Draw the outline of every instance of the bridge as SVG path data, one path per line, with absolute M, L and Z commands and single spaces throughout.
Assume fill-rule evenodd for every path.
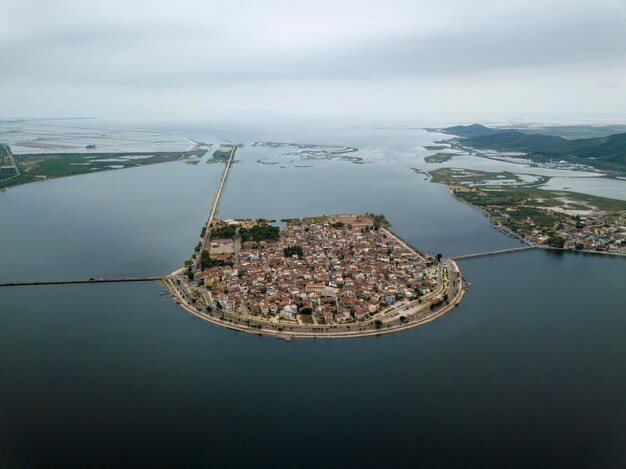
M 163 277 L 150 276 L 152 277 L 137 277 L 115 278 L 95 278 L 72 280 L 62 280 L 22 281 L 0 282 L 0 287 L 23 286 L 53 285 L 76 284 L 114 283 L 139 282 L 145 282 L 161 280 Z
M 521 251 L 529 250 L 539 248 L 536 246 L 523 246 L 521 247 L 511 248 L 489 251 L 457 256 L 452 258 L 454 260 L 461 260 L 482 257 Z

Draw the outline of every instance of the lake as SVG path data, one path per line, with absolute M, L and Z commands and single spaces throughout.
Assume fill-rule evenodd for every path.
M 79 465 L 124 466 L 214 465 L 301 466 L 579 466 L 622 467 L 626 462 L 626 319 L 626 260 L 604 256 L 528 251 L 459 262 L 461 272 L 473 284 L 458 309 L 421 328 L 384 336 L 346 340 L 297 340 L 289 343 L 220 329 L 189 315 L 172 303 L 157 283 L 0 288 L 0 464 L 7 467 Z M 224 218 L 262 217 L 277 218 L 343 212 L 384 212 L 396 233 L 419 249 L 448 256 L 520 245 L 492 228 L 480 212 L 454 199 L 444 186 L 433 184 L 410 168 L 419 166 L 420 148 L 438 137 L 418 129 L 390 129 L 342 123 L 266 122 L 189 122 L 134 122 L 132 128 L 165 131 L 202 141 L 231 141 L 245 143 L 229 175 L 218 214 Z M 164 274 L 175 269 L 190 255 L 206 217 L 223 166 L 201 163 L 197 166 L 171 163 L 36 183 L 0 192 L 0 279 L 10 280 Z M 254 140 L 356 146 L 367 164 L 284 156 L 287 150 L 249 147 Z M 259 164 L 262 157 L 282 162 L 276 166 Z M 129 126 L 125 123 L 103 122 L 101 126 Z

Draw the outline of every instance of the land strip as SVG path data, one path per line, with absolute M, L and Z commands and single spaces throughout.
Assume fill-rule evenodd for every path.
M 9 158 L 12 159 L 16 174 L 11 177 L 0 179 L 0 189 L 42 180 L 119 169 L 176 161 L 195 163 L 206 153 L 207 149 L 198 149 L 190 151 L 158 152 L 107 152 L 63 153 L 25 154 L 13 155 L 7 145 Z
M 432 155 L 427 156 L 423 159 L 427 163 L 443 163 L 451 160 L 453 157 L 458 155 L 458 153 L 443 152 L 439 152 Z
M 234 158 L 235 153 L 238 147 L 236 145 L 232 145 L 229 156 L 225 164 L 217 191 L 216 192 L 212 201 L 211 207 L 207 221 L 202 230 L 201 234 L 201 238 L 198 244 L 199 248 L 194 255 L 195 257 L 195 268 L 197 271 L 200 267 L 200 261 L 201 259 L 198 253 L 206 249 L 207 245 L 210 241 L 211 235 L 211 229 L 213 222 L 219 203 L 222 192 L 226 179 Z

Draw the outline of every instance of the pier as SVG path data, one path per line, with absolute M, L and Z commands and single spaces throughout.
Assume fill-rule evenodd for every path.
M 537 246 L 522 246 L 522 247 L 502 249 L 484 252 L 475 253 L 453 257 L 454 260 L 461 260 L 481 257 L 490 256 L 526 250 L 537 249 Z

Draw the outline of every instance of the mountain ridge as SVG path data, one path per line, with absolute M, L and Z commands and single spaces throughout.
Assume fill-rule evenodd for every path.
M 467 126 L 454 126 L 442 129 L 441 132 L 457 136 L 464 145 L 474 148 L 526 153 L 531 160 L 542 162 L 566 161 L 578 164 L 584 164 L 602 170 L 611 171 L 626 172 L 626 133 L 621 133 L 600 137 L 573 139 L 566 139 L 559 136 L 533 133 L 525 133 L 516 129 L 496 129 L 487 127 L 480 124 L 474 124 Z

